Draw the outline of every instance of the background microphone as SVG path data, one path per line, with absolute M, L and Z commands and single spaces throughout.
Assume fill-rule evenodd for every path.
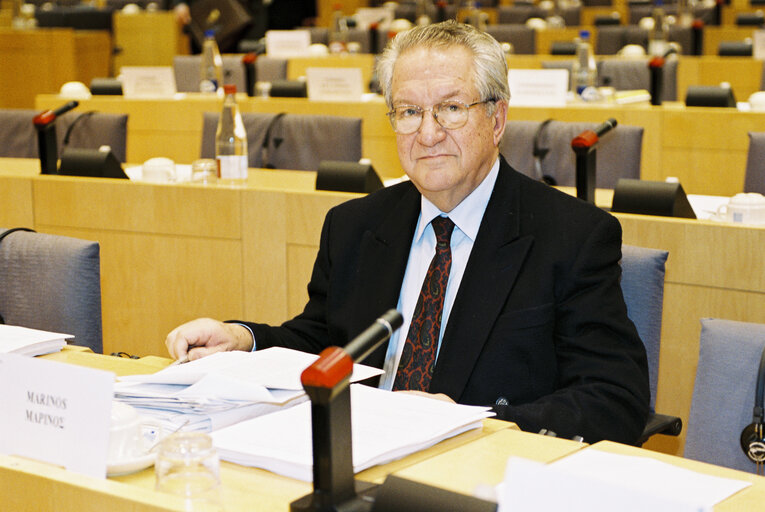
M 34 117 L 33 122 L 36 126 L 40 127 L 48 125 L 52 122 L 59 116 L 75 108 L 80 104 L 76 101 L 72 100 L 54 110 L 46 110 Z
M 400 313 L 394 309 L 390 309 L 380 317 L 376 319 L 374 323 L 348 343 L 343 350 L 356 362 L 360 362 L 364 359 L 383 342 L 387 340 L 392 334 L 397 329 L 402 325 L 403 319 Z
M 600 138 L 612 129 L 617 126 L 617 122 L 615 118 L 610 118 L 604 122 L 600 125 L 593 130 L 599 139 Z

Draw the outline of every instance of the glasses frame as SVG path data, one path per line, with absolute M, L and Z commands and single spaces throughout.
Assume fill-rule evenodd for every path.
M 497 101 L 491 97 L 490 99 L 480 100 L 469 104 L 458 101 L 443 101 L 428 108 L 424 108 L 418 105 L 403 104 L 396 107 L 386 113 L 393 129 L 395 133 L 402 135 L 407 135 L 418 132 L 420 130 L 425 113 L 429 112 L 440 127 L 446 130 L 460 129 L 466 125 L 469 118 L 469 113 L 471 108 L 478 105 Z M 464 123 L 458 126 L 450 127 L 445 127 L 439 119 L 436 109 L 445 104 L 459 104 L 466 108 L 468 114 L 465 118 Z M 418 110 L 420 114 L 419 119 L 419 123 L 414 130 L 407 132 L 401 132 L 396 129 L 396 123 L 395 118 L 396 110 L 402 108 L 413 108 Z

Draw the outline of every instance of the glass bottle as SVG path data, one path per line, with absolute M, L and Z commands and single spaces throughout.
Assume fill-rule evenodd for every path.
M 222 111 L 217 126 L 215 142 L 215 149 L 218 171 L 218 178 L 225 183 L 236 184 L 244 184 L 248 176 L 248 151 L 247 136 L 236 100 L 236 85 L 226 84 L 223 88 L 225 93 Z
M 590 34 L 588 30 L 581 30 L 576 48 L 576 56 L 572 68 L 572 88 L 575 93 L 580 96 L 589 88 L 595 89 L 597 82 L 597 69 L 591 44 L 589 40 Z
M 333 5 L 332 26 L 329 38 L 329 53 L 345 53 L 347 50 L 347 42 L 348 29 L 347 22 L 343 13 L 341 4 L 337 3 Z
M 203 42 L 200 72 L 200 92 L 207 93 L 214 93 L 218 91 L 223 82 L 222 59 L 212 29 L 205 31 L 205 38 Z
M 668 34 L 669 30 L 668 23 L 662 0 L 657 0 L 654 8 L 652 12 L 653 23 L 653 27 L 650 32 L 648 47 L 648 54 L 655 56 L 664 56 L 668 47 Z

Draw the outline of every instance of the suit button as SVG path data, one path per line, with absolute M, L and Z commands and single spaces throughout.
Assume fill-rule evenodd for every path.
M 500 397 L 496 400 L 495 405 L 504 406 L 509 405 L 509 401 L 504 397 Z

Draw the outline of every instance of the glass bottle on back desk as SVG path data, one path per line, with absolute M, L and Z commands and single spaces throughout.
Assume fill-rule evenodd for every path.
M 214 93 L 220 90 L 223 82 L 222 59 L 212 30 L 206 30 L 204 38 L 201 59 L 199 91 L 203 93 Z
M 248 153 L 247 136 L 236 100 L 236 85 L 226 84 L 223 88 L 225 93 L 222 111 L 217 126 L 215 142 L 215 151 L 218 169 L 218 177 L 223 183 L 236 184 L 245 184 L 248 176 Z

